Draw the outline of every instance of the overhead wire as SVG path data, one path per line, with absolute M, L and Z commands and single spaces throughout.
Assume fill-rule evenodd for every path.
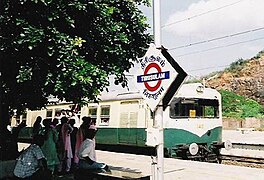
M 168 49 L 171 50 L 179 49 L 184 48 L 185 48 L 196 45 L 207 43 L 228 38 L 229 38 L 241 35 L 249 33 L 252 33 L 256 31 L 259 31 L 264 29 L 264 27 L 259 27 L 261 28 L 257 28 L 236 33 L 228 35 L 218 37 L 206 40 L 196 42 L 184 45 L 179 46 L 172 48 Z M 201 15 L 204 15 L 214 11 L 228 7 L 241 2 L 245 0 L 240 0 L 232 3 L 218 8 L 208 11 L 207 12 L 196 15 L 194 16 L 197 17 Z M 188 19 L 193 18 L 191 17 L 187 18 L 185 19 Z M 175 25 L 175 22 L 174 23 Z
M 238 42 L 225 45 L 219 46 L 214 47 L 202 50 L 196 51 L 195 51 L 188 53 L 174 56 L 177 57 L 181 57 L 195 54 L 200 53 L 201 53 L 217 49 L 225 48 L 228 47 L 240 44 L 251 42 L 259 40 L 264 39 L 264 37 L 260 37 L 260 38 L 251 39 L 251 40 L 242 41 Z
M 186 48 L 191 46 L 198 45 L 224 39 L 242 35 L 244 34 L 251 33 L 262 30 L 264 30 L 264 27 L 259 27 L 261 28 L 257 28 L 240 32 L 239 32 L 232 34 L 218 37 L 206 40 L 196 42 L 180 46 L 168 49 L 168 51 L 169 51 L 182 48 Z M 241 2 L 245 0 L 240 0 L 217 8 L 189 17 L 161 26 L 161 28 L 165 28 L 172 25 L 179 23 L 196 18 L 213 12 L 232 6 Z M 181 57 L 199 53 L 201 53 L 213 50 L 218 49 L 224 48 L 237 45 L 251 42 L 264 39 L 264 37 L 260 37 L 260 38 L 251 39 L 251 40 L 242 41 L 225 45 L 219 46 L 214 47 L 198 51 L 195 51 L 188 53 L 175 56 L 176 57 Z M 204 70 L 209 69 L 225 67 L 227 67 L 230 65 L 224 65 L 222 66 L 218 66 L 189 70 L 189 72 Z
M 253 29 L 240 32 L 228 35 L 218 37 L 206 40 L 196 42 L 184 45 L 179 46 L 172 48 L 168 49 L 171 50 L 179 49 L 184 48 L 185 48 L 196 45 L 207 43 L 215 41 L 224 39 L 232 37 L 239 36 L 245 34 L 254 32 L 262 30 L 264 30 L 264 27 L 259 27 L 261 28 L 257 28 Z
M 217 11 L 221 9 L 223 9 L 230 6 L 237 4 L 245 0 L 240 0 L 220 7 L 204 12 L 190 17 L 182 19 L 183 20 L 179 20 L 171 23 L 166 24 L 160 27 L 163 28 L 164 28 L 175 24 L 189 20 L 195 18 L 208 14 L 212 12 Z
M 190 72 L 199 71 L 203 70 L 212 69 L 226 67 L 230 66 L 228 65 L 224 65 L 220 66 L 213 66 L 204 68 L 194 69 L 187 71 Z

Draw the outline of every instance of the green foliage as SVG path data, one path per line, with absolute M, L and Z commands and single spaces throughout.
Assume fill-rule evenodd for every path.
M 148 0 L 94 0 L 90 1 L 82 0 L 1 0 L 0 5 L 0 60 L 2 92 L 2 101 L 11 109 L 17 109 L 19 113 L 26 108 L 33 109 L 40 108 L 46 105 L 48 96 L 53 95 L 62 100 L 71 101 L 81 104 L 87 103 L 87 100 L 96 100 L 98 94 L 109 84 L 108 75 L 114 74 L 122 85 L 126 85 L 126 80 L 124 72 L 129 70 L 136 58 L 142 56 L 151 40 L 151 36 L 145 32 L 148 27 L 146 23 L 146 18 L 138 8 L 138 4 L 150 5 Z
M 225 71 L 230 72 L 236 73 L 237 72 L 241 70 L 244 66 L 247 61 L 241 58 L 236 61 L 232 63 L 231 63 L 229 67 L 225 69 Z
M 226 117 L 240 118 L 253 117 L 263 117 L 264 115 L 263 106 L 256 102 L 256 101 L 249 99 L 246 98 L 242 96 L 240 96 L 232 92 L 224 90 L 220 90 L 222 97 L 223 116 Z
M 257 59 L 262 58 L 260 57 L 264 55 L 264 50 L 263 50 L 261 51 L 257 54 L 257 55 L 250 59 Z

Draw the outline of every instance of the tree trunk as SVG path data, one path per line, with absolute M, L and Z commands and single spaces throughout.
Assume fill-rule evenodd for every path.
M 12 140 L 13 139 L 12 136 L 11 131 L 10 133 L 7 129 L 7 126 L 10 122 L 9 115 L 9 111 L 8 106 L 1 102 L 0 107 L 0 160 L 12 159 L 13 155 L 14 157 L 13 151 L 14 153 L 15 149 L 10 149 L 14 143 Z

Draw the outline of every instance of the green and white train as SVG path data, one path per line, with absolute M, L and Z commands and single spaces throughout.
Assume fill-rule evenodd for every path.
M 218 162 L 221 161 L 220 154 L 220 149 L 224 147 L 231 148 L 231 143 L 222 143 L 222 121 L 221 94 L 214 89 L 208 88 L 204 88 L 201 83 L 183 84 L 171 101 L 170 105 L 163 111 L 164 140 L 164 147 L 167 156 L 193 160 Z M 141 148 L 149 148 L 145 145 L 147 137 L 146 129 L 153 127 L 154 119 L 153 114 L 147 105 L 145 101 L 138 92 L 126 92 L 124 93 L 112 92 L 101 94 L 100 103 L 90 103 L 86 106 L 82 107 L 79 112 L 79 117 L 88 116 L 96 120 L 96 124 L 98 131 L 96 138 L 97 145 L 111 146 L 118 148 L 124 147 Z M 44 118 L 53 118 L 57 112 L 63 109 L 71 108 L 72 105 L 67 103 L 61 103 L 56 105 L 51 105 L 40 111 L 28 111 L 26 117 L 28 125 L 32 125 L 38 114 Z

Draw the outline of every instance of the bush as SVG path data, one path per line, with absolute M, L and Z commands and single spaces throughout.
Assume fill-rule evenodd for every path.
M 226 117 L 238 118 L 255 117 L 263 117 L 264 115 L 263 110 L 264 112 L 264 107 L 257 102 L 251 99 L 246 98 L 242 96 L 240 96 L 232 92 L 224 90 L 220 90 L 222 97 L 223 116 Z

